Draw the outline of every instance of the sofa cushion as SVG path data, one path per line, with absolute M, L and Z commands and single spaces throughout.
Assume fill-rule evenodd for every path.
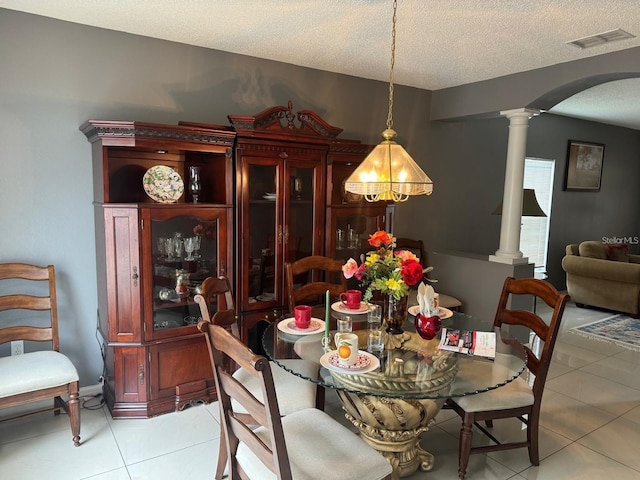
M 565 254 L 568 255 L 574 255 L 579 256 L 579 244 L 570 244 L 566 246 L 565 250 Z
M 607 259 L 610 260 L 624 262 L 629 262 L 628 245 L 624 244 L 609 244 L 611 245 L 606 245 Z
M 591 258 L 602 259 L 607 260 L 607 255 L 606 246 L 602 242 L 596 241 L 585 241 L 579 244 L 579 252 L 581 257 L 586 257 Z

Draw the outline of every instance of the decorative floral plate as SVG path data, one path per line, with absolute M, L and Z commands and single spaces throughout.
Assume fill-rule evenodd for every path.
M 143 176 L 143 186 L 147 195 L 155 201 L 161 203 L 174 203 L 184 194 L 184 183 L 180 175 L 171 167 L 163 165 L 158 165 L 148 169 Z
M 380 366 L 380 361 L 376 356 L 364 351 L 359 351 L 358 358 L 356 364 L 349 366 L 339 364 L 338 355 L 336 351 L 331 351 L 326 353 L 320 358 L 320 362 L 323 367 L 341 373 L 367 373 L 376 369 Z
M 356 309 L 350 309 L 344 304 L 340 301 L 333 303 L 331 307 L 334 311 L 342 313 L 346 313 L 357 314 L 367 313 L 369 309 L 369 304 L 365 303 L 366 302 L 361 302 L 360 307 Z
M 323 320 L 313 317 L 312 318 L 309 327 L 305 329 L 296 326 L 295 319 L 291 318 L 285 319 L 279 322 L 277 326 L 279 330 L 285 333 L 297 335 L 309 335 L 324 332 L 325 324 Z

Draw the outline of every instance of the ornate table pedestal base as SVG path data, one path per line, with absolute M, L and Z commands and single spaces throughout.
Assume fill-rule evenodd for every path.
M 350 420 L 358 429 L 362 438 L 385 457 L 393 467 L 393 480 L 411 475 L 419 468 L 425 471 L 431 470 L 434 463 L 434 458 L 432 454 L 422 449 L 419 444 L 421 433 L 428 430 L 436 415 L 442 407 L 444 400 L 404 400 L 389 398 L 382 398 L 342 391 L 338 391 L 338 395 L 342 403 L 346 418 Z
M 359 429 L 361 437 L 388 459 L 393 468 L 393 480 L 410 475 L 419 468 L 431 470 L 434 456 L 420 448 L 420 434 L 427 430 L 442 407 L 458 370 L 457 358 L 450 352 L 438 351 L 438 339 L 424 340 L 413 332 L 404 332 L 398 335 L 388 335 L 386 357 L 379 371 L 354 375 L 331 372 L 337 384 L 346 388 L 337 392 L 349 420 Z

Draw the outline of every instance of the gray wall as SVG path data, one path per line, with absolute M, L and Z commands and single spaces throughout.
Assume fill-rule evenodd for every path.
M 566 288 L 561 262 L 567 244 L 605 237 L 640 236 L 640 190 L 637 186 L 637 180 L 640 176 L 640 131 L 549 114 L 542 114 L 529 122 L 526 155 L 532 157 L 554 159 L 556 166 L 550 228 L 548 267 L 549 281 L 560 289 Z M 495 253 L 499 245 L 500 217 L 490 214 L 502 200 L 507 146 L 508 122 L 506 118 L 449 122 L 432 122 L 431 156 L 439 159 L 428 173 L 434 181 L 434 193 L 428 198 L 411 200 L 413 205 L 423 204 L 412 212 L 413 221 L 403 221 L 395 230 L 406 236 L 423 238 L 431 251 L 460 251 L 487 255 Z M 601 192 L 563 191 L 568 139 L 587 141 L 605 144 Z M 638 246 L 632 246 L 630 251 L 637 252 Z M 433 277 L 438 279 L 438 271 L 433 271 Z
M 79 369 L 82 385 L 95 384 L 103 369 L 96 332 L 97 310 L 91 157 L 90 144 L 77 128 L 88 119 L 130 120 L 171 123 L 183 120 L 228 125 L 227 114 L 255 114 L 267 108 L 293 101 L 295 110 L 309 109 L 317 112 L 328 122 L 345 130 L 340 138 L 352 138 L 376 144 L 387 120 L 388 84 L 111 31 L 0 9 L 0 61 L 3 69 L 0 84 L 0 197 L 1 211 L 0 262 L 16 261 L 57 266 L 62 351 L 68 354 Z M 424 132 L 430 108 L 430 91 L 398 86 L 395 90 L 395 125 L 401 142 L 422 155 L 427 149 Z M 0 354 L 8 352 L 6 345 Z
M 308 109 L 318 112 L 328 122 L 345 130 L 341 137 L 377 143 L 386 124 L 388 84 L 63 22 L 0 8 L 0 61 L 3 69 L 0 85 L 0 195 L 1 213 L 0 260 L 57 265 L 62 348 L 79 367 L 82 386 L 95 383 L 102 370 L 99 345 L 96 336 L 96 292 L 90 145 L 77 127 L 87 119 L 131 120 L 172 123 L 182 120 L 227 124 L 227 114 L 255 114 L 266 108 L 293 100 L 295 110 Z M 502 198 L 508 124 L 504 117 L 486 120 L 430 123 L 431 102 L 438 94 L 441 113 L 453 104 L 457 116 L 497 109 L 492 101 L 477 107 L 469 98 L 470 85 L 451 91 L 431 92 L 399 86 L 395 87 L 394 122 L 400 141 L 436 182 L 433 196 L 413 199 L 396 207 L 396 234 L 425 239 L 430 250 L 447 248 L 489 254 L 498 248 L 499 220 L 489 214 Z M 557 183 L 562 179 L 567 138 L 605 142 L 603 189 L 600 193 L 562 192 L 556 189 L 551 235 L 554 253 L 549 260 L 557 264 L 559 247 L 570 241 L 610 234 L 637 234 L 637 132 L 585 122 L 540 117 L 532 120 L 527 154 L 557 159 Z M 507 78 L 479 85 L 486 100 L 500 99 Z M 550 90 L 566 83 L 566 67 L 559 67 L 557 78 L 548 85 Z M 580 66 L 580 74 L 603 68 L 601 63 Z M 509 95 L 504 108 L 522 107 Z M 563 276 L 556 272 L 551 279 L 562 284 Z

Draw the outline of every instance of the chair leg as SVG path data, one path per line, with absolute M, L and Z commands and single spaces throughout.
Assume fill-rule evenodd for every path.
M 470 455 L 472 443 L 472 429 L 474 422 L 473 414 L 465 413 L 462 421 L 462 425 L 460 433 L 459 446 L 459 467 L 458 472 L 460 480 L 464 479 Z
M 74 446 L 80 446 L 80 414 L 79 395 L 77 387 L 75 391 L 70 393 L 68 403 L 69 412 L 69 416 L 73 438 Z
M 221 425 L 220 445 L 219 448 L 218 461 L 215 476 L 215 480 L 221 480 L 224 476 L 224 471 L 227 464 L 228 457 L 226 445 L 226 435 L 225 437 L 223 426 Z
M 527 438 L 529 445 L 529 454 L 530 460 L 532 465 L 537 466 L 539 465 L 539 444 L 538 446 L 539 430 L 538 426 L 539 420 L 539 414 L 531 412 L 529 415 L 527 427 Z

